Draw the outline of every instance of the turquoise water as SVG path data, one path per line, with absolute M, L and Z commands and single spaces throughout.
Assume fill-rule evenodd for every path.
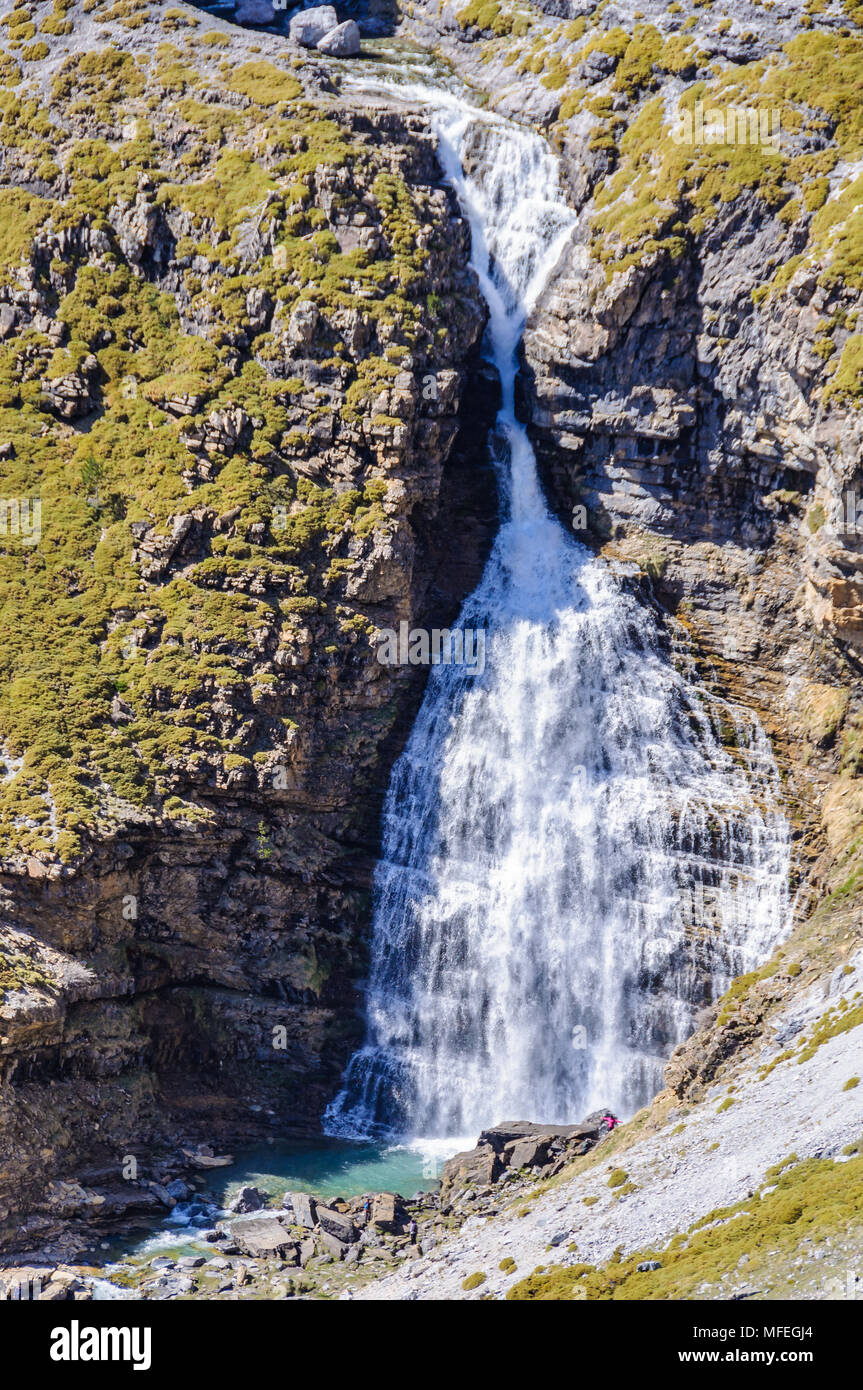
M 306 1191 L 323 1198 L 349 1197 L 383 1191 L 395 1191 L 408 1198 L 419 1190 L 432 1190 L 438 1186 L 440 1159 L 434 1153 L 407 1146 L 382 1147 L 370 1144 L 318 1140 L 304 1144 L 295 1142 L 262 1146 L 236 1156 L 237 1162 L 231 1167 L 208 1173 L 207 1191 L 222 1205 L 226 1205 L 242 1185 L 253 1185 L 277 1197 L 289 1190 Z
M 328 1201 L 384 1191 L 397 1192 L 408 1199 L 416 1192 L 437 1189 L 442 1161 L 451 1154 L 472 1145 L 469 1140 L 422 1141 L 414 1145 L 385 1146 L 323 1139 L 309 1142 L 277 1142 L 235 1152 L 235 1162 L 229 1167 L 208 1171 L 199 1197 L 183 1202 L 148 1229 L 104 1241 L 82 1261 L 103 1271 L 109 1281 L 117 1265 L 134 1265 L 160 1255 L 214 1254 L 213 1248 L 202 1239 L 202 1231 L 211 1227 L 241 1186 L 254 1185 L 274 1197 L 276 1206 L 285 1191 L 300 1190 Z M 99 1280 L 96 1298 L 117 1296 L 111 1286 Z

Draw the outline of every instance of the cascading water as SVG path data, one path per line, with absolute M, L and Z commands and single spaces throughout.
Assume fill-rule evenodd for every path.
M 459 628 L 487 630 L 487 661 L 481 675 L 459 665 L 433 665 L 420 715 L 392 778 L 385 809 L 382 859 L 377 872 L 366 1043 L 352 1058 L 324 1121 L 329 1133 L 347 1136 L 466 1136 L 503 1117 L 572 1122 L 602 1102 L 627 1115 L 659 1089 L 663 1060 L 691 1029 L 694 1009 L 766 954 L 787 926 L 788 829 L 775 801 L 776 774 L 766 741 L 757 726 L 723 706 L 722 722 L 736 730 L 737 756 L 726 751 L 715 733 L 716 711 L 676 667 L 664 633 L 647 610 L 547 512 L 529 439 L 513 413 L 516 352 L 525 318 L 570 232 L 574 217 L 559 193 L 557 163 L 541 137 L 442 94 L 424 91 L 424 102 L 435 109 L 442 163 L 472 227 L 473 261 L 489 306 L 488 347 L 500 374 L 503 402 L 492 436 L 505 516 L 481 583 L 461 611 Z

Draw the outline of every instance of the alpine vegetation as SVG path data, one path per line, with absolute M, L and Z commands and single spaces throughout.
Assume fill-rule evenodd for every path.
M 348 1300 L 662 1301 L 681 1338 L 650 1323 L 655 1356 L 684 1359 L 712 1321 L 685 1311 L 693 1300 L 854 1302 L 863 1292 L 863 964 L 863 4 L 839 0 L 363 0 L 303 7 L 278 0 L 13 0 L 0 29 L 0 1303 L 51 1302 L 42 1360 L 162 1369 L 161 1319 L 138 1327 L 130 1302 L 319 1301 L 328 1319 Z M 752 1314 L 721 1347 L 723 1360 L 808 1358 L 810 1318 Z M 199 1378 L 226 1343 L 220 1336 L 172 1339 Z

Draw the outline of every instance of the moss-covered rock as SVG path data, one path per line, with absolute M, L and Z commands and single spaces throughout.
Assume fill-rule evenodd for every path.
M 101 1145 L 106 1164 L 142 1134 L 176 1145 L 177 1125 L 192 1136 L 310 1122 L 331 1093 L 358 1031 L 355 985 L 363 971 L 377 811 L 423 673 L 379 666 L 375 634 L 403 618 L 450 620 L 474 575 L 439 542 L 473 487 L 470 446 L 459 445 L 461 391 L 485 323 L 464 225 L 442 183 L 432 135 L 422 115 L 349 109 L 282 41 L 215 24 L 188 8 L 57 0 L 38 30 L 51 56 L 31 63 L 0 32 L 0 134 L 5 160 L 0 213 L 0 495 L 16 503 L 0 541 L 0 852 L 5 908 L 35 952 L 17 946 L 0 961 L 0 990 L 16 990 L 14 1038 L 5 1026 L 0 1071 L 18 1078 L 4 1093 L 0 1132 L 0 1241 L 14 1237 L 21 1206 L 38 1207 L 45 1181 Z M 420 386 L 441 379 L 440 397 Z

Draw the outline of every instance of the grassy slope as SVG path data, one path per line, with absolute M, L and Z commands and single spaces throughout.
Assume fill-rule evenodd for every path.
M 12 533 L 0 539 L 0 742 L 5 757 L 24 764 L 0 783 L 0 851 L 73 860 L 90 834 L 132 814 L 192 820 L 205 814 L 188 790 L 188 780 L 254 783 L 262 764 L 285 750 L 295 732 L 293 718 L 266 712 L 288 689 L 272 652 L 295 647 L 306 618 L 326 622 L 331 645 L 369 641 L 368 619 L 340 596 L 349 549 L 391 525 L 381 505 L 389 483 L 366 426 L 392 436 L 401 419 L 373 416 L 372 403 L 408 361 L 418 370 L 431 354 L 447 354 L 450 326 L 461 310 L 445 286 L 430 309 L 422 269 L 441 246 L 420 247 L 416 233 L 426 214 L 417 194 L 336 111 L 306 96 L 288 52 L 280 65 L 250 55 L 241 63 L 225 34 L 188 10 L 160 12 L 134 0 L 83 5 L 91 20 L 107 24 L 102 44 L 77 48 L 61 65 L 27 49 L 33 30 L 56 44 L 82 22 L 81 7 L 57 0 L 53 9 L 23 5 L 4 17 L 0 89 L 0 137 L 7 151 L 7 182 L 29 186 L 0 189 L 0 287 L 32 283 L 63 330 L 62 342 L 34 324 L 0 344 L 0 496 L 42 499 L 42 540 L 34 547 Z M 265 364 L 281 355 L 279 338 L 250 326 L 250 296 L 269 297 L 283 326 L 298 301 L 312 302 L 328 315 L 360 310 L 369 340 L 360 353 L 347 348 L 337 329 L 319 332 L 314 348 L 326 387 L 315 389 Z M 143 198 L 147 210 L 178 228 L 171 290 L 142 277 L 122 250 L 110 218 Z M 202 561 L 145 579 L 134 527 L 149 526 L 156 543 L 192 512 L 209 530 Z M 327 429 L 332 412 L 349 434 L 357 481 L 338 489 L 311 481 L 295 464 L 320 452 L 314 430 Z M 216 412 L 241 405 L 250 422 L 241 446 L 196 462 L 182 439 Z M 380 231 L 379 249 L 341 250 L 319 195 L 328 182 L 339 190 L 327 209 L 346 220 L 358 210 Z M 94 394 L 95 412 L 72 422 L 57 417 L 46 389 L 78 375 Z M 139 38 L 145 20 L 158 26 L 152 44 L 124 51 L 121 37 Z M 256 229 L 268 249 L 249 258 L 242 242 Z M 112 703 L 119 694 L 132 716 L 111 722 Z M 243 708 L 232 717 L 218 715 L 235 697 Z

